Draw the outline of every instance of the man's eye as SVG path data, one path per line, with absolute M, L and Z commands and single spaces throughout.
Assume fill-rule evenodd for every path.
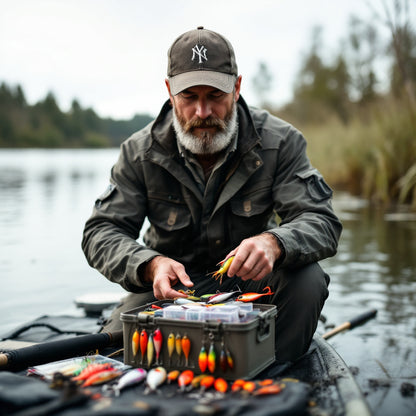
M 210 94 L 212 98 L 217 99 L 222 98 L 225 94 L 221 91 L 217 91 L 219 92 L 215 92 Z
M 186 99 L 191 99 L 195 97 L 195 95 L 191 93 L 187 93 L 185 92 L 180 94 L 182 95 L 181 96 Z

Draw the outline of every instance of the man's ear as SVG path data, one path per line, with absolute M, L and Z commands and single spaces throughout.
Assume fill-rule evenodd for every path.
M 235 84 L 234 95 L 235 102 L 237 102 L 239 98 L 240 94 L 240 90 L 241 86 L 242 77 L 240 74 L 237 79 Z
M 172 105 L 175 103 L 173 102 L 174 98 L 172 94 L 171 93 L 169 81 L 168 79 L 165 79 L 165 83 L 168 91 L 170 101 Z

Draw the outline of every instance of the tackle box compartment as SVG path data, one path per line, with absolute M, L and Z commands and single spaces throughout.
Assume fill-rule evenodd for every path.
M 239 378 L 251 379 L 275 361 L 275 322 L 277 314 L 276 306 L 267 304 L 253 304 L 254 308 L 259 310 L 258 316 L 247 322 L 237 323 L 218 322 L 213 320 L 203 321 L 195 321 L 165 318 L 142 313 L 154 305 L 159 306 L 166 304 L 166 301 L 157 301 L 122 313 L 120 317 L 123 326 L 124 364 L 148 369 L 159 365 L 164 367 L 167 371 L 191 369 L 196 374 L 200 374 L 199 357 L 203 345 L 208 356 L 212 345 L 215 352 L 215 370 L 212 374 L 208 369 L 204 373 L 231 380 Z M 136 355 L 133 354 L 133 347 L 132 340 L 135 332 L 145 330 L 148 336 L 153 333 L 158 327 L 162 334 L 162 347 L 160 352 L 159 361 L 156 361 L 156 350 L 150 367 L 147 358 L 147 352 L 143 358 L 139 347 Z M 179 356 L 174 348 L 173 354 L 169 356 L 167 340 L 170 334 L 178 335 L 182 338 L 186 335 L 190 342 L 190 350 L 187 364 L 183 353 Z M 221 366 L 221 356 L 228 350 L 232 358 L 233 364 L 232 369 L 228 364 L 224 370 Z

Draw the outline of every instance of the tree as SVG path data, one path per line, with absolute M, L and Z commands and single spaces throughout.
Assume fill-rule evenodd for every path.
M 303 62 L 295 83 L 294 92 L 294 108 L 298 116 L 302 121 L 321 121 L 327 117 L 329 113 L 336 113 L 344 123 L 348 121 L 349 87 L 350 78 L 348 72 L 346 63 L 342 54 L 338 55 L 333 63 L 325 64 L 321 56 L 322 42 L 321 38 L 322 30 L 319 26 L 313 29 L 312 38 L 312 43 L 309 51 L 304 58 Z
M 377 79 L 374 68 L 376 59 L 382 50 L 382 46 L 380 44 L 378 32 L 372 23 L 367 23 L 356 16 L 351 16 L 349 23 L 348 46 L 347 51 L 349 66 L 349 71 L 351 79 L 350 89 L 351 95 L 355 101 L 365 104 L 371 102 L 376 96 L 376 89 Z
M 385 26 L 389 30 L 391 38 L 390 49 L 393 53 L 394 57 L 393 73 L 392 85 L 396 91 L 400 89 L 404 91 L 409 101 L 410 107 L 416 112 L 416 95 L 415 91 L 416 75 L 416 37 L 410 21 L 409 0 L 396 0 L 392 1 L 393 12 L 385 0 L 381 0 L 383 12 L 379 13 L 367 0 L 367 3 L 373 11 L 375 18 Z
M 252 79 L 252 83 L 254 91 L 258 98 L 259 106 L 267 106 L 267 97 L 270 92 L 273 80 L 273 76 L 269 69 L 265 61 L 260 61 L 258 65 L 257 71 L 255 75 Z

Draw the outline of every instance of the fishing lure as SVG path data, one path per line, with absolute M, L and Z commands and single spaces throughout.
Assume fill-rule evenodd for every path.
M 237 392 L 241 390 L 246 381 L 242 379 L 238 379 L 234 381 L 231 387 L 232 392 Z
M 279 394 L 282 390 L 281 386 L 277 384 L 272 384 L 265 386 L 261 387 L 255 391 L 254 390 L 253 395 L 264 395 Z
M 176 381 L 180 374 L 180 371 L 178 370 L 171 370 L 167 375 L 168 384 L 169 383 L 173 382 L 171 381 Z
M 182 349 L 182 344 L 181 342 L 182 338 L 180 334 L 178 333 L 177 332 L 175 339 L 175 346 L 176 352 L 178 356 L 178 363 L 176 364 L 180 365 Z
M 226 393 L 228 389 L 228 384 L 222 377 L 215 379 L 214 386 L 215 390 L 216 390 L 221 393 Z
M 231 256 L 231 257 L 225 259 L 217 264 L 221 266 L 216 272 L 212 273 L 212 277 L 214 277 L 216 281 L 217 280 L 220 279 L 220 285 L 222 284 L 222 280 L 224 275 L 228 270 L 235 256 Z
M 230 352 L 227 347 L 226 350 L 226 355 L 228 368 L 231 370 L 234 368 L 234 361 Z
M 196 302 L 195 301 L 191 299 L 187 298 L 179 297 L 181 298 L 177 298 L 174 300 L 174 304 L 179 305 L 184 305 L 192 303 L 192 304 Z
M 155 349 L 154 346 L 153 338 L 153 334 L 150 334 L 148 337 L 147 350 L 147 360 L 148 366 L 149 368 L 152 364 L 154 356 Z
M 191 347 L 191 343 L 187 335 L 185 334 L 181 341 L 181 345 L 182 351 L 185 357 L 185 366 L 188 367 L 188 361 Z
M 156 365 L 160 365 L 161 364 L 159 360 L 162 346 L 163 338 L 161 330 L 158 327 L 154 332 L 153 337 L 153 341 L 156 354 Z
M 212 293 L 208 294 L 204 294 L 200 296 L 201 301 L 206 301 L 211 297 L 215 295 L 217 293 Z
M 92 375 L 86 379 L 82 385 L 84 388 L 89 386 L 101 384 L 114 379 L 118 377 L 123 373 L 121 372 L 123 371 L 111 369 L 113 370 L 108 370 L 99 372 Z
M 216 304 L 224 302 L 229 299 L 237 295 L 237 294 L 241 294 L 241 290 L 236 290 L 238 291 L 228 292 L 223 292 L 215 294 L 209 297 L 206 302 L 208 304 Z
M 192 381 L 194 377 L 194 374 L 192 370 L 185 370 L 179 375 L 178 380 L 178 384 L 181 392 L 185 391 L 186 386 L 188 386 Z
M 194 295 L 195 294 L 195 290 L 189 289 L 185 290 L 181 289 L 179 289 L 178 292 L 184 294 L 188 296 Z
M 83 370 L 81 372 L 78 376 L 72 378 L 73 381 L 82 381 L 87 379 L 91 376 L 97 373 L 110 370 L 114 370 L 113 366 L 109 363 L 93 363 L 91 364 L 90 364 Z
M 242 385 L 242 389 L 247 392 L 250 393 L 251 393 L 255 390 L 257 386 L 255 382 L 253 381 L 244 381 L 246 382 Z
M 169 360 L 169 367 L 171 366 L 172 358 L 173 353 L 175 349 L 175 337 L 174 333 L 171 332 L 168 337 L 167 344 Z
M 194 301 L 199 301 L 200 299 L 200 297 L 194 296 L 195 290 L 191 290 L 189 289 L 185 291 L 186 290 L 180 289 L 177 291 L 187 296 L 183 299 L 186 299 Z M 179 299 L 178 297 L 177 299 Z
M 132 339 L 132 350 L 133 356 L 134 358 L 137 354 L 139 349 L 139 340 L 140 336 L 138 330 L 136 329 L 133 334 Z
M 209 389 L 211 387 L 212 387 L 215 381 L 215 377 L 211 375 L 206 375 L 200 382 L 200 393 L 202 393 Z
M 268 386 L 274 384 L 274 380 L 272 379 L 263 379 L 265 380 L 261 380 L 257 382 L 258 385 L 262 387 L 264 386 Z
M 196 389 L 201 386 L 200 385 L 201 381 L 207 376 L 204 374 L 200 374 L 192 379 L 191 383 L 188 387 L 187 391 L 191 391 L 192 389 Z
M 208 355 L 207 353 L 204 345 L 202 345 L 198 358 L 198 364 L 201 371 L 201 373 L 204 373 L 206 371 L 208 363 Z
M 148 394 L 152 392 L 156 391 L 157 387 L 164 383 L 166 379 L 167 375 L 166 370 L 162 367 L 159 366 L 149 371 L 146 378 L 146 384 L 147 386 L 144 392 L 144 394 Z
M 262 290 L 267 292 L 265 293 L 257 293 L 253 292 L 245 293 L 241 295 L 238 296 L 236 300 L 238 301 L 247 302 L 252 302 L 258 299 L 263 296 L 267 296 L 275 294 L 271 290 L 269 286 L 268 286 Z
M 208 367 L 208 370 L 212 373 L 216 372 L 215 371 L 216 365 L 216 355 L 215 351 L 214 344 L 212 341 L 209 350 L 207 363 Z
M 110 391 L 114 392 L 115 396 L 119 396 L 122 389 L 133 385 L 138 384 L 144 380 L 147 376 L 147 371 L 141 368 L 137 368 L 128 371 L 119 379 L 115 385 L 105 385 L 103 388 L 103 392 L 107 392 Z
M 226 354 L 224 347 L 223 346 L 220 353 L 219 364 L 220 362 L 220 367 L 222 371 L 222 372 L 226 372 L 227 368 L 228 368 L 228 364 Z
M 140 363 L 142 366 L 144 362 L 144 358 L 146 353 L 148 341 L 148 336 L 146 330 L 143 329 L 140 334 L 140 343 L 141 359 Z
M 74 377 L 78 376 L 81 372 L 83 370 L 90 364 L 92 363 L 90 359 L 86 358 L 87 359 L 83 359 L 80 363 L 74 363 L 66 365 L 63 367 L 59 369 L 59 374 L 60 373 L 65 376 L 70 377 Z

